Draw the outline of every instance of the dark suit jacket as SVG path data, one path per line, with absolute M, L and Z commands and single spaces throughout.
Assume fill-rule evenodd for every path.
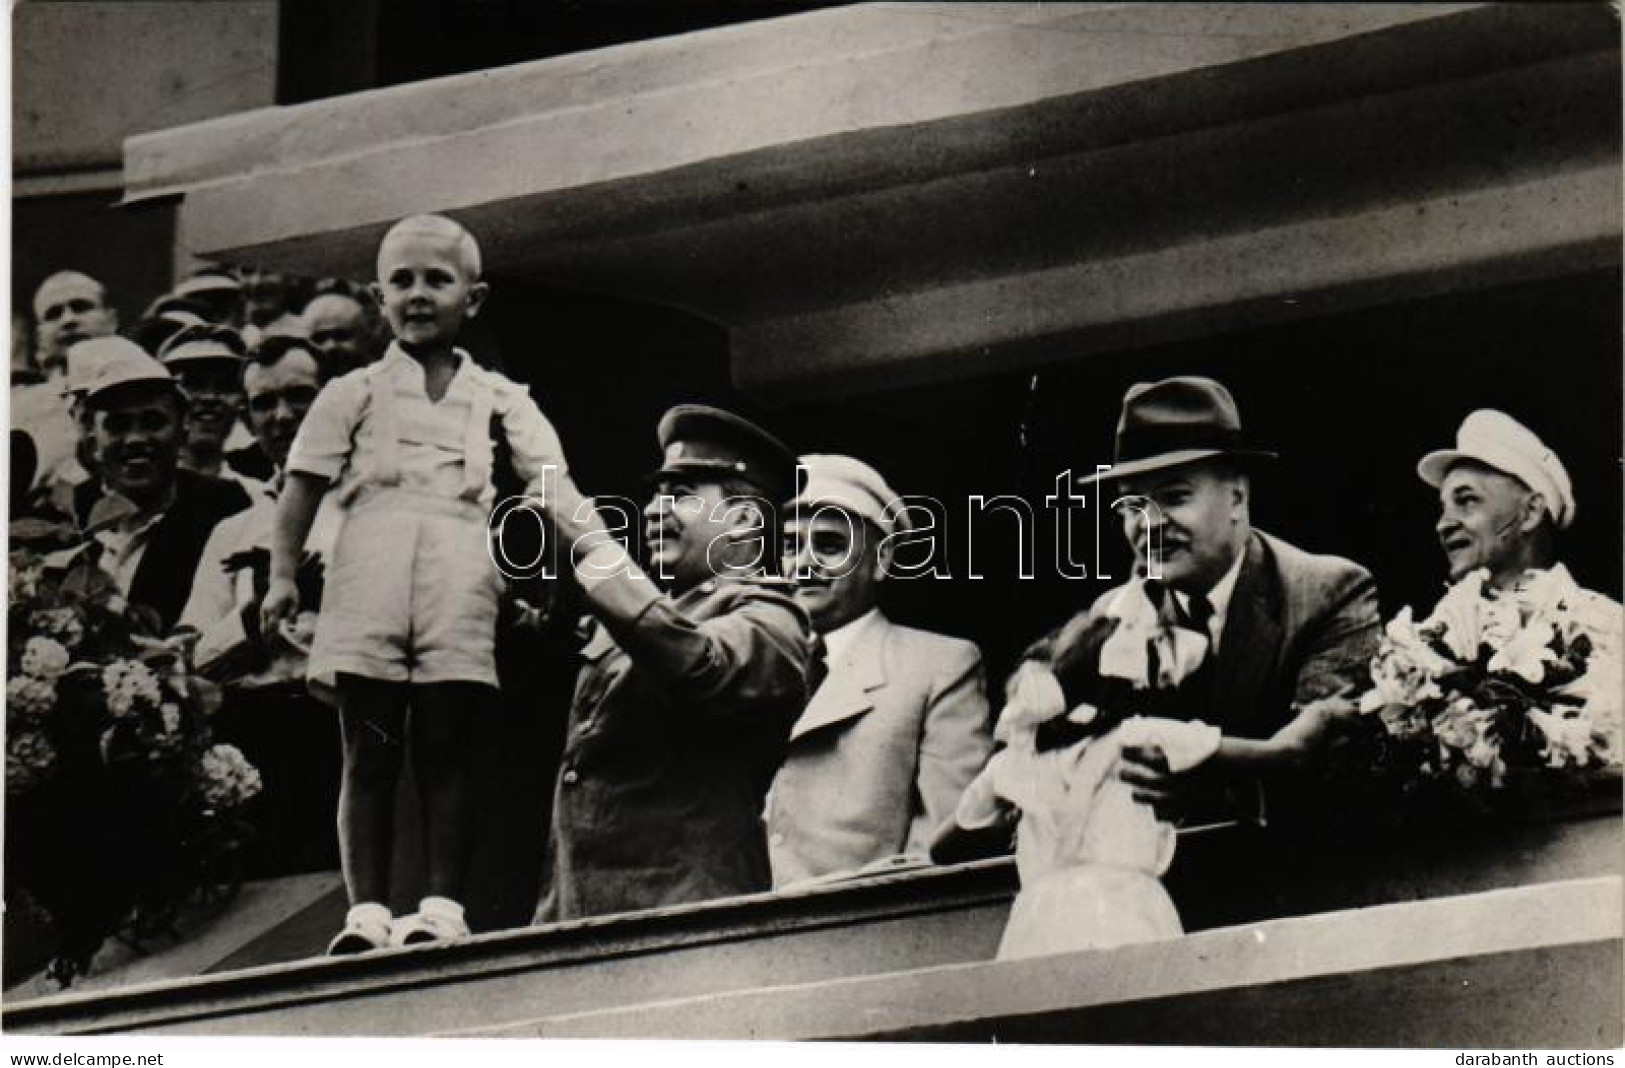
M 197 567 L 208 538 L 220 520 L 250 507 L 249 495 L 236 483 L 177 469 L 175 499 L 151 532 L 126 599 L 154 609 L 166 631 L 175 626 L 189 597 Z M 104 492 L 97 479 L 75 488 L 74 511 L 81 528 L 86 525 L 91 509 Z
M 1340 557 L 1310 554 L 1264 532 L 1254 530 L 1230 601 L 1220 642 L 1211 702 L 1205 714 L 1194 713 L 1234 737 L 1266 739 L 1295 716 L 1295 705 L 1335 692 L 1365 676 L 1381 633 L 1375 582 L 1365 569 Z M 1100 597 L 1090 610 L 1067 624 L 1057 636 L 1035 646 L 1028 656 L 1051 664 L 1071 706 L 1099 689 L 1097 665 L 1087 651 L 1098 652 L 1106 607 L 1115 590 Z
M 1267 738 L 1294 717 L 1293 706 L 1332 693 L 1364 675 L 1377 646 L 1381 627 L 1374 580 L 1364 568 L 1339 557 L 1310 554 L 1264 532 L 1254 530 L 1228 608 L 1221 640 L 1210 716 L 1202 716 L 1236 737 Z M 1058 636 L 1034 647 L 1029 656 L 1052 664 L 1071 705 L 1088 697 L 1095 663 L 1079 661 L 1073 650 L 1099 648 L 1105 608 L 1117 591 L 1115 587 L 1063 628 Z

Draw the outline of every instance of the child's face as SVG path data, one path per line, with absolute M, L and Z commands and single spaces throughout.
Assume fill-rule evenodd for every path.
M 409 350 L 419 351 L 448 347 L 453 344 L 465 319 L 475 316 L 488 289 L 484 283 L 473 279 L 453 237 L 430 233 L 406 232 L 392 235 L 380 247 L 378 261 L 378 280 L 373 287 L 385 316 L 398 341 Z

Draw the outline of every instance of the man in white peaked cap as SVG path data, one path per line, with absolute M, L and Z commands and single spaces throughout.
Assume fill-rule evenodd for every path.
M 1580 687 L 1569 692 L 1584 701 L 1592 717 L 1606 731 L 1611 749 L 1620 745 L 1625 706 L 1625 608 L 1607 596 L 1581 587 L 1558 557 L 1557 534 L 1570 526 L 1576 513 L 1576 499 L 1570 477 L 1560 458 L 1533 432 L 1505 413 L 1483 408 L 1466 416 L 1457 433 L 1455 448 L 1430 452 L 1416 466 L 1420 478 L 1439 490 L 1440 514 L 1436 529 L 1454 584 L 1481 569 L 1487 572 L 1486 588 L 1495 591 L 1496 599 L 1510 598 L 1523 622 L 1565 619 L 1579 626 L 1591 641 L 1590 665 Z
M 829 672 L 792 728 L 786 758 L 774 781 L 768 804 L 769 853 L 776 887 L 855 869 L 902 854 L 924 854 L 937 827 L 950 818 L 963 790 L 988 759 L 992 746 L 982 659 L 974 643 L 893 623 L 878 606 L 889 553 L 886 539 L 905 527 L 899 499 L 873 467 L 845 455 L 806 455 L 798 461 L 808 474 L 805 487 L 790 504 L 783 552 L 785 573 L 796 582 L 796 599 L 824 641 Z
M 1528 570 L 1551 568 L 1556 561 L 1556 534 L 1570 525 L 1577 507 L 1569 474 L 1559 458 L 1536 435 L 1510 416 L 1490 408 L 1471 412 L 1458 429 L 1455 448 L 1433 451 L 1422 458 L 1416 470 L 1423 481 L 1439 490 L 1441 511 L 1436 530 L 1454 582 L 1478 568 L 1488 568 L 1492 585 L 1510 589 Z

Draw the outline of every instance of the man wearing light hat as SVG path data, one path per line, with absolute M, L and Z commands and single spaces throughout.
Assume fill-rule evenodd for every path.
M 221 519 L 249 507 L 249 498 L 240 486 L 177 468 L 187 402 L 167 369 L 132 342 L 116 336 L 80 341 L 69 351 L 69 381 L 80 387 L 98 459 L 99 479 L 81 485 L 74 495 L 74 516 L 98 548 L 101 566 L 111 574 L 129 601 L 154 609 L 164 630 L 174 626 L 189 594 L 199 558 L 211 532 Z
M 204 324 L 183 329 L 171 337 L 159 351 L 158 358 L 175 379 L 188 404 L 188 416 L 180 463 L 184 469 L 240 483 L 253 499 L 262 491 L 263 481 L 231 466 L 225 451 L 227 441 L 237 427 L 243 407 L 243 384 L 246 347 L 240 334 L 231 328 Z
M 539 923 L 765 891 L 772 885 L 761 809 L 790 729 L 818 681 L 814 635 L 787 582 L 775 576 L 779 507 L 795 495 L 798 474 L 794 454 L 770 434 L 735 414 L 701 405 L 681 405 L 665 413 L 656 432 L 665 462 L 654 475 L 655 493 L 644 513 L 649 573 L 633 562 L 565 472 L 559 472 L 539 506 L 552 534 L 570 553 L 574 579 L 591 620 L 569 718 L 554 800 L 550 840 L 551 883 L 536 915 Z
M 1625 617 L 1620 605 L 1604 595 L 1581 588 L 1557 557 L 1556 538 L 1574 521 L 1576 502 L 1569 474 L 1560 459 L 1536 435 L 1510 416 L 1490 408 L 1469 413 L 1458 430 L 1455 448 L 1430 452 L 1416 465 L 1420 479 L 1439 490 L 1440 516 L 1435 529 L 1447 560 L 1450 580 L 1456 583 L 1480 568 L 1488 572 L 1487 586 L 1515 597 L 1527 615 L 1536 616 L 1563 601 L 1590 633 L 1598 654 L 1620 658 Z
M 1124 533 L 1136 555 L 1137 581 L 1160 599 L 1159 613 L 1206 638 L 1202 661 L 1173 694 L 1160 714 L 1214 723 L 1228 737 L 1271 741 L 1292 723 L 1292 745 L 1310 751 L 1323 736 L 1299 737 L 1298 729 L 1319 720 L 1298 715 L 1303 708 L 1353 685 L 1366 674 L 1381 631 L 1374 580 L 1365 569 L 1343 558 L 1312 554 L 1251 526 L 1252 475 L 1275 454 L 1258 448 L 1243 431 L 1236 403 L 1226 388 L 1210 378 L 1186 376 L 1133 385 L 1126 393 L 1117 432 L 1115 463 L 1105 473 L 1082 480 L 1111 479 L 1118 484 Z M 1126 746 L 1119 776 L 1135 788 L 1135 797 L 1167 816 L 1194 820 L 1264 817 L 1265 783 L 1210 764 L 1178 774 L 1170 772 L 1166 756 L 1154 746 Z M 1036 646 L 1028 656 L 1050 669 L 1057 686 L 1025 690 L 1053 702 L 1057 714 L 1078 704 L 1088 676 L 1097 675 L 1102 636 L 1119 625 L 1113 612 L 1121 587 L 1108 591 L 1057 634 Z M 1305 784 L 1287 771 L 1271 810 L 1292 815 Z
M 233 271 L 226 267 L 202 266 L 195 270 L 171 290 L 169 295 L 202 305 L 206 310 L 206 321 L 225 326 L 240 327 L 244 320 L 243 286 Z
M 1537 436 L 1503 412 L 1483 408 L 1468 415 L 1458 430 L 1455 448 L 1430 452 L 1418 462 L 1417 471 L 1424 482 L 1439 490 L 1441 511 L 1436 528 L 1452 582 L 1481 567 L 1489 569 L 1492 586 L 1509 589 L 1531 569 L 1550 569 L 1556 561 L 1555 533 L 1570 526 L 1577 506 L 1569 476 L 1562 462 Z
M 775 887 L 857 869 L 902 854 L 925 855 L 934 831 L 952 815 L 962 791 L 988 759 L 992 746 L 981 656 L 974 643 L 892 623 L 879 608 L 879 594 L 890 556 L 889 537 L 907 528 L 900 500 L 874 468 L 846 455 L 808 455 L 800 458 L 808 482 L 791 504 L 784 540 L 784 570 L 796 583 L 796 597 L 825 643 L 828 674 L 792 728 L 788 755 L 773 784 L 766 813 Z

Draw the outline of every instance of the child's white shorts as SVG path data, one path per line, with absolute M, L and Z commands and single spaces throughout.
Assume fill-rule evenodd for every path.
M 366 500 L 347 514 L 328 568 L 308 673 L 317 686 L 331 686 L 336 675 L 344 672 L 387 681 L 422 683 L 462 681 L 496 685 L 494 642 L 502 580 L 488 554 L 486 515 L 477 504 L 394 491 Z

